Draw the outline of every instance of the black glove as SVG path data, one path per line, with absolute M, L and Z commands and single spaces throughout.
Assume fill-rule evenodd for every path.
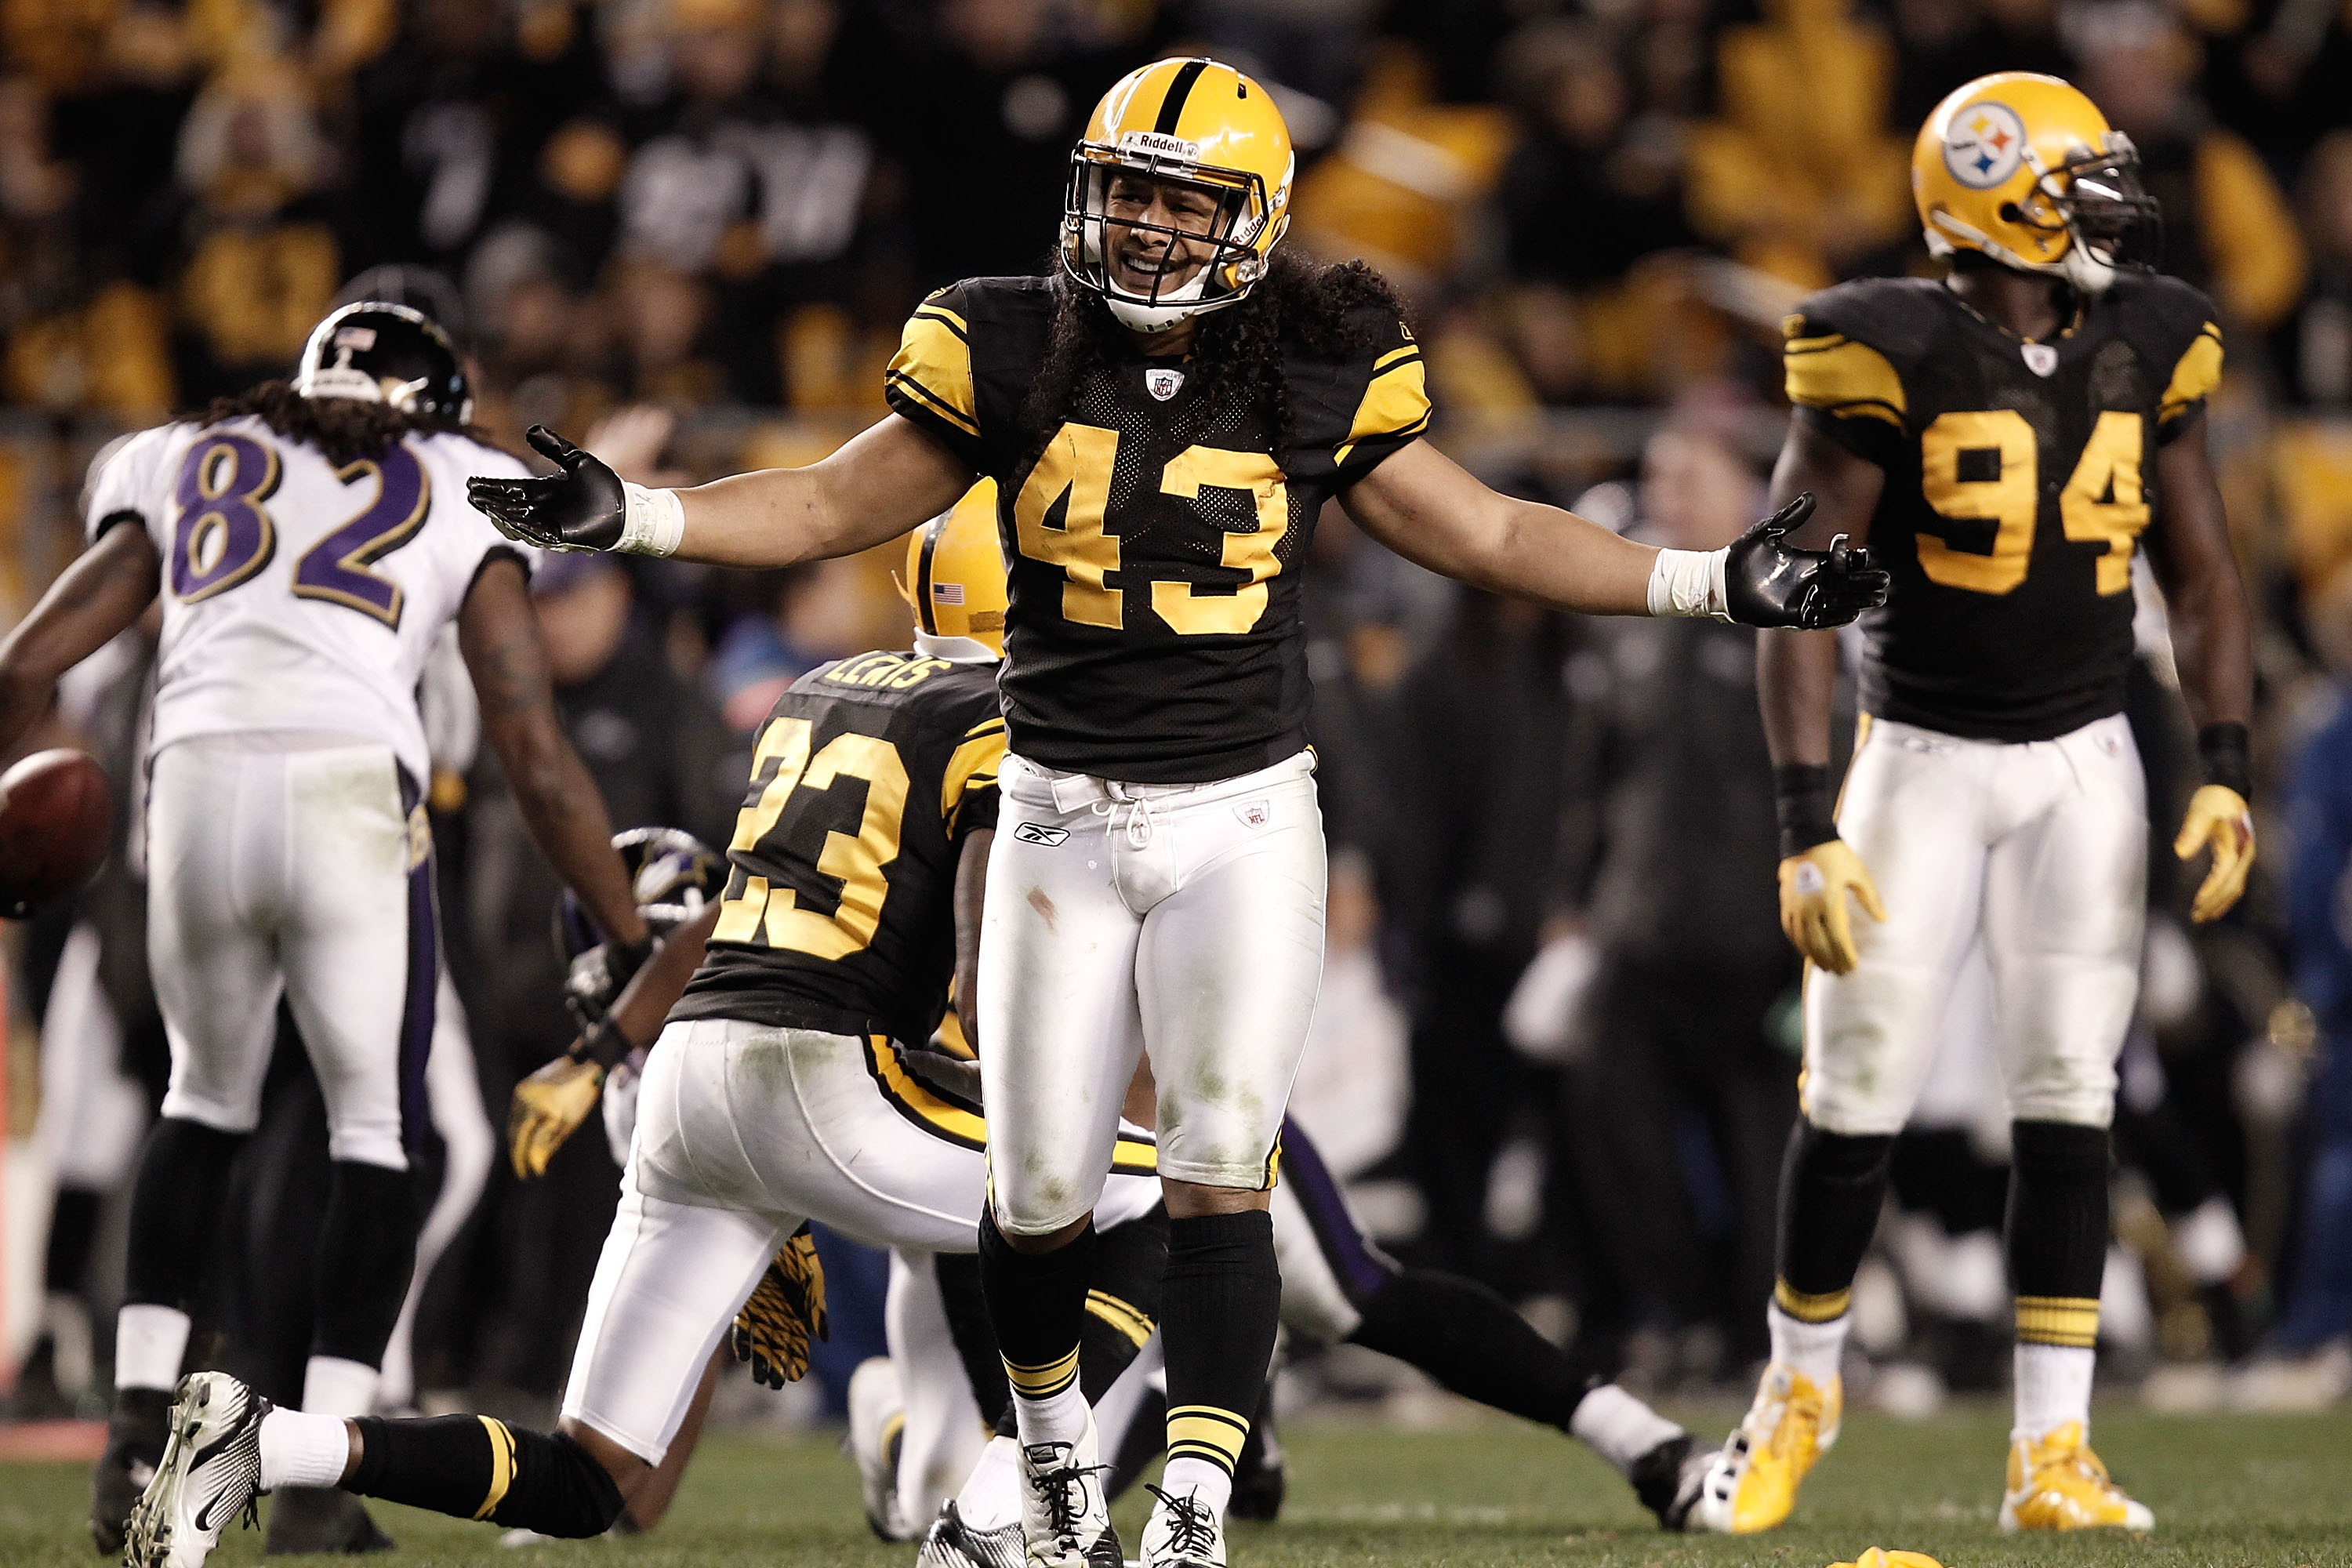
M 1727 548 L 1725 576 L 1726 605 L 1733 621 L 1749 626 L 1815 629 L 1841 626 L 1885 602 L 1891 584 L 1887 572 L 1872 566 L 1866 549 L 1846 547 L 1842 534 L 1826 552 L 1792 549 L 1784 542 L 1788 531 L 1801 525 L 1815 508 L 1815 496 L 1807 491 L 1748 531 Z
M 467 483 L 468 499 L 507 537 L 537 546 L 559 550 L 611 551 L 621 540 L 626 512 L 622 479 L 608 465 L 542 426 L 533 426 L 526 435 L 531 446 L 564 470 L 553 476 L 522 479 L 474 477 Z
M 592 1030 L 604 1021 L 613 1003 L 654 952 L 655 941 L 650 936 L 635 946 L 610 941 L 587 950 L 573 960 L 565 981 L 565 1003 L 583 1030 Z

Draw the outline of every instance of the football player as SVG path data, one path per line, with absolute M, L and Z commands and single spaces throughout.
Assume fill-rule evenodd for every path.
M 1072 1371 L 1095 1245 L 1090 1215 L 1115 1148 L 1120 1101 L 1147 1047 L 1160 1081 L 1160 1171 L 1172 1224 L 1163 1303 L 1170 1394 L 1168 1479 L 1141 1541 L 1150 1568 L 1223 1563 L 1224 1501 L 1273 1349 L 1280 1297 L 1270 1217 L 1279 1126 L 1318 985 L 1326 862 L 1305 727 L 1309 700 L 1298 575 L 1321 504 L 1336 497 L 1374 537 L 1422 564 L 1489 588 L 1590 613 L 1712 615 L 1761 626 L 1837 626 L 1880 598 L 1885 579 L 1846 551 L 1792 551 L 1783 539 L 1806 500 L 1716 552 L 1654 551 L 1562 511 L 1496 494 L 1420 440 L 1430 416 L 1420 353 L 1387 286 L 1363 266 L 1320 267 L 1281 247 L 1295 168 L 1286 125 L 1263 86 L 1213 60 L 1165 58 L 1127 75 L 1102 99 L 1072 157 L 1055 276 L 973 279 L 932 295 L 911 317 L 886 380 L 890 413 L 825 461 L 679 491 L 637 488 L 546 430 L 532 439 L 563 471 L 538 480 L 483 479 L 477 499 L 518 536 L 553 547 L 634 551 L 736 565 L 783 565 L 878 544 L 951 504 L 979 476 L 993 477 L 1013 582 L 1002 692 L 1008 728 L 1003 831 L 992 863 L 977 994 L 994 1186 L 979 1256 L 1034 1477 L 1027 1548 L 1040 1568 L 1076 1568 L 1108 1533 L 1097 1439 Z
M 2144 917 L 2146 794 L 2137 752 L 2121 709 L 2133 653 L 2134 557 L 2141 542 L 2168 603 L 2176 657 L 2206 773 L 2173 848 L 2183 858 L 2211 850 L 2194 918 L 2213 921 L 2240 897 L 2255 848 L 2248 807 L 2249 622 L 2206 444 L 2204 406 L 2222 363 L 2213 305 L 2195 289 L 2137 264 L 2156 205 L 2140 189 L 2134 149 L 2082 92 L 2052 77 L 2006 72 L 1969 83 L 1940 103 L 1918 134 L 1911 167 L 1928 247 L 1951 263 L 1943 279 L 1859 279 L 1810 298 L 1786 323 L 1785 381 L 1795 412 L 1774 479 L 1776 493 L 1822 497 L 1808 531 L 1863 537 L 1895 576 L 1889 601 L 1865 621 L 1864 728 L 1835 804 L 1828 772 L 1834 640 L 1801 632 L 1761 638 L 1759 693 L 1780 792 L 1783 928 L 1809 961 L 1801 1117 L 1784 1165 L 1770 1360 L 1751 1409 L 1723 1451 L 1695 1518 L 1717 1531 L 1761 1531 L 1788 1515 L 1799 1481 L 1838 1433 L 1851 1283 L 1881 1211 L 1891 1145 L 1918 1094 L 1956 969 L 1979 941 L 1991 970 L 1995 1032 L 2014 1129 L 2006 1243 L 2015 1303 L 2015 1418 L 2000 1520 L 2004 1529 L 2150 1528 L 2151 1511 L 2113 1484 L 2085 1439 L 2108 1213 L 2109 1130 L 2118 1052 L 2135 1005 Z
M 884 1247 L 971 1253 L 988 1183 L 983 1124 L 960 1082 L 970 1068 L 898 1044 L 929 1040 L 955 976 L 974 984 L 978 900 L 994 836 L 1005 728 L 995 698 L 1004 581 L 990 518 L 977 510 L 961 536 L 936 525 L 916 540 L 909 563 L 923 621 L 912 650 L 866 653 L 818 667 L 788 689 L 759 732 L 722 895 L 664 944 L 574 1047 L 521 1086 L 512 1131 L 518 1165 L 535 1171 L 593 1109 L 609 1071 L 658 1030 L 636 1087 L 637 1122 L 615 1217 L 595 1275 L 557 1432 L 545 1435 L 473 1415 L 400 1422 L 278 1410 L 226 1373 L 199 1373 L 183 1383 L 167 1451 L 130 1527 L 131 1568 L 195 1568 L 258 1490 L 319 1485 L 567 1539 L 602 1534 L 657 1472 L 687 1419 L 715 1348 L 737 1318 L 763 1379 L 797 1376 L 822 1322 L 822 1281 L 806 1221 Z M 1150 1139 L 1129 1134 L 1102 1201 L 1106 1252 L 1148 1251 L 1147 1266 L 1127 1271 L 1156 1289 L 1163 1245 L 1134 1249 L 1120 1239 L 1160 1211 Z M 1097 1274 L 1096 1338 L 1121 1339 L 1138 1310 Z
M 613 938 L 613 963 L 638 962 L 646 943 L 596 790 L 557 720 L 521 557 L 465 500 L 467 473 L 521 466 L 473 436 L 465 366 L 440 327 L 407 306 L 362 301 L 334 310 L 310 334 L 293 382 L 277 381 L 114 445 L 95 464 L 84 504 L 90 545 L 0 647 L 0 747 L 13 742 L 37 716 L 58 676 L 163 597 L 148 776 L 149 952 L 172 1055 L 171 1083 L 136 1176 L 108 1445 L 97 1472 L 91 1526 L 101 1551 L 118 1550 L 133 1499 L 165 1449 L 167 1419 L 233 1157 L 256 1125 L 280 994 L 289 1005 L 325 1095 L 333 1171 L 316 1252 L 318 1312 L 302 1397 L 307 1410 L 364 1415 L 410 1276 L 418 1220 L 408 1161 L 420 1121 L 438 973 L 429 828 L 420 790 L 430 771 L 415 689 L 439 630 L 454 620 L 489 733 L 537 843 Z M 349 1499 L 286 1500 L 282 1550 L 317 1550 L 349 1535 Z

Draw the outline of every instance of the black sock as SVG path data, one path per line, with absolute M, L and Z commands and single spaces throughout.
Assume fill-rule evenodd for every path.
M 1144 1216 L 1099 1234 L 1093 1280 L 1087 1291 L 1078 1345 L 1078 1383 L 1089 1407 L 1098 1403 L 1136 1358 L 1157 1327 L 1167 1255 L 1168 1220 L 1164 1208 L 1156 1206 Z M 997 1413 L 990 1425 L 998 1436 L 1018 1436 L 1017 1419 L 1004 1384 L 1002 1359 L 993 1359 L 997 1378 L 992 1388 L 1002 1403 L 994 1406 L 981 1401 L 984 1418 L 993 1407 Z M 950 1306 L 950 1322 L 978 1398 L 982 1383 L 954 1324 L 955 1308 Z
M 1847 1136 L 1823 1131 L 1801 1119 L 1792 1131 L 1782 1171 L 1775 1300 L 1782 1311 L 1804 1322 L 1825 1322 L 1843 1315 L 1850 1306 L 1852 1282 L 1874 1232 L 1888 1184 L 1891 1136 Z
M 223 1132 L 190 1121 L 170 1118 L 159 1120 L 144 1143 L 132 1197 L 125 1295 L 128 1302 L 160 1305 L 188 1312 L 205 1279 L 205 1262 L 215 1236 L 232 1163 L 247 1135 Z
M 573 1437 L 511 1427 L 487 1415 L 457 1415 L 410 1420 L 358 1419 L 364 1452 L 344 1490 L 439 1512 L 572 1539 L 599 1536 L 611 1527 L 624 1507 L 619 1489 L 599 1462 Z
M 2109 1135 L 2105 1129 L 2054 1122 L 2019 1121 L 2012 1124 L 2013 1163 L 2007 1211 L 2007 1242 L 2011 1283 L 2016 1295 L 2016 1338 L 2022 1342 L 2087 1348 L 2095 1344 L 2100 1289 L 2109 1239 Z
M 1255 1210 L 1171 1220 L 1161 1315 L 1168 1385 L 1168 1458 L 1205 1459 L 1232 1472 L 1263 1392 L 1279 1323 L 1281 1288 L 1269 1212 Z
M 1605 1380 L 1603 1373 L 1544 1339 L 1496 1292 L 1469 1279 L 1433 1271 L 1408 1269 L 1370 1297 L 1351 1342 L 1405 1362 L 1426 1373 L 1451 1392 L 1506 1412 L 1567 1430 L 1576 1407 L 1591 1389 Z
M 415 1263 L 418 1215 L 413 1174 L 359 1162 L 334 1162 L 317 1245 L 315 1322 L 310 1353 L 379 1367 L 408 1288 Z
M 984 1424 L 1002 1432 L 1013 1415 L 1010 1390 L 982 1285 L 978 1258 L 971 1255 L 939 1254 L 931 1259 L 950 1335 Z
M 1025 1254 L 1015 1250 L 997 1228 L 992 1213 L 984 1211 L 980 1228 L 979 1256 L 981 1280 L 1009 1383 L 1016 1394 L 1032 1399 L 1047 1399 L 1075 1384 L 1078 1375 L 1079 1346 L 1098 1239 L 1091 1220 L 1074 1240 L 1047 1254 Z
M 1100 1233 L 1080 1336 L 1080 1383 L 1089 1405 L 1098 1402 L 1138 1355 L 1156 1328 L 1161 1314 L 1169 1255 L 1170 1222 L 1163 1207 L 1156 1207 L 1146 1215 Z
M 102 1194 L 89 1188 L 60 1185 L 54 1194 L 51 1224 L 45 1257 L 45 1288 L 51 1294 L 80 1294 L 85 1288 L 102 1205 Z

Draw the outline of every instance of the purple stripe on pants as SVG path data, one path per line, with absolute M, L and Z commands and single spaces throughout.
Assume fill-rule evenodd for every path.
M 1363 1236 L 1345 1204 L 1339 1187 L 1302 1128 L 1286 1116 L 1281 1128 L 1282 1178 L 1291 1185 L 1315 1232 L 1320 1251 L 1352 1305 L 1360 1307 L 1398 1275 L 1398 1268 Z
M 429 848 L 408 873 L 408 923 L 407 980 L 400 1040 L 399 1079 L 403 1146 L 413 1158 L 421 1151 L 430 1125 L 425 1075 L 434 1034 L 438 976 L 434 858 Z M 399 781 L 404 816 L 413 820 L 422 795 L 405 769 L 401 768 Z

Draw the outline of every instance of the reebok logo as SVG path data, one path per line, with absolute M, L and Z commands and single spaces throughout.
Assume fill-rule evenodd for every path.
M 1024 821 L 1014 828 L 1013 837 L 1018 841 L 1049 847 L 1060 845 L 1070 836 L 1068 829 Z

